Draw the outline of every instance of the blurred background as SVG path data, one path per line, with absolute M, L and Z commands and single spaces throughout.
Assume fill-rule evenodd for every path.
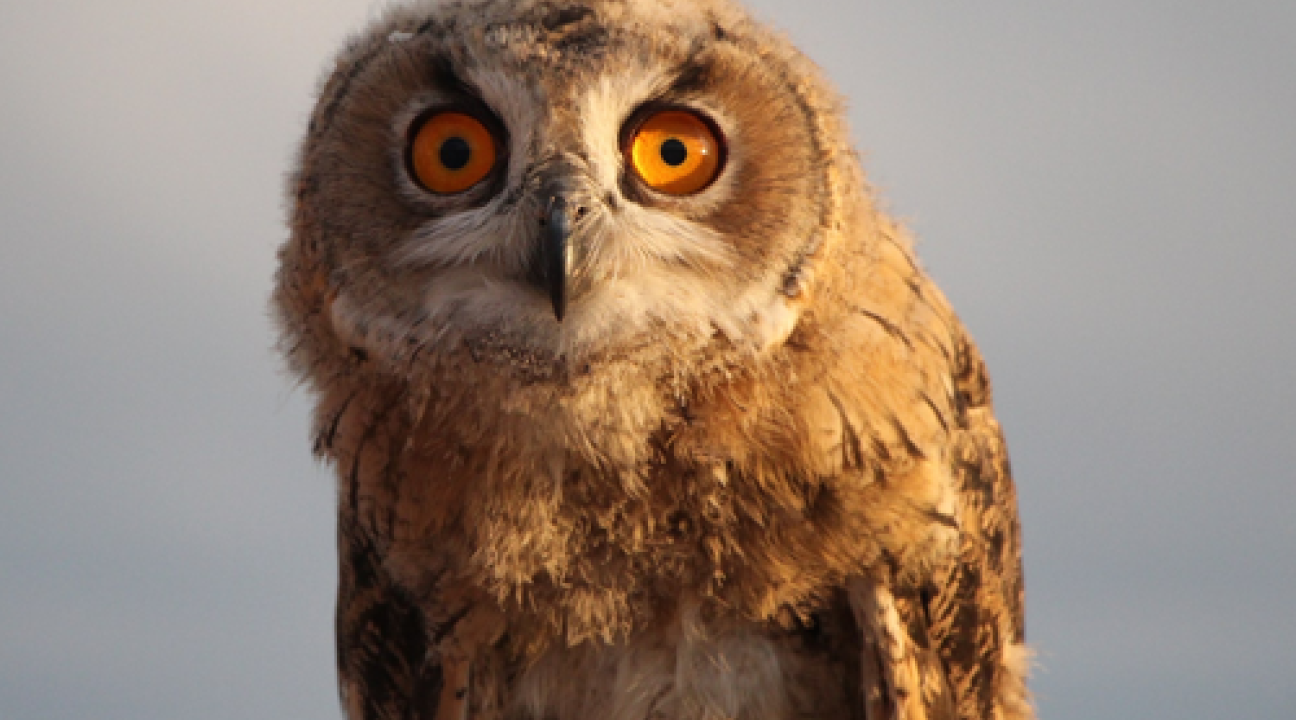
M 1296 319 L 1296 4 L 1286 0 L 1093 0 L 1065 3 L 844 0 L 814 3 L 761 0 L 756 11 L 785 30 L 842 86 L 865 163 L 891 209 L 921 236 L 920 252 L 988 356 L 1017 474 L 1025 530 L 1030 640 L 1040 653 L 1034 687 L 1043 718 L 1284 718 L 1296 708 Z M 276 248 L 284 238 L 283 179 L 331 52 L 377 11 L 370 0 L 0 1 L 0 715 L 15 720 L 338 719 L 332 663 L 333 479 L 309 458 L 307 399 L 281 371 L 266 310 Z

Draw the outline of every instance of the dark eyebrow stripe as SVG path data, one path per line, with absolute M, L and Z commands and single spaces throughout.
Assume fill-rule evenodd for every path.
M 462 78 L 455 70 L 449 57 L 442 54 L 437 54 L 430 59 L 434 80 L 438 86 L 453 93 L 475 99 L 480 101 L 480 94 L 475 87 Z
M 696 94 L 709 89 L 715 80 L 711 61 L 704 59 L 699 59 L 700 52 L 695 52 L 687 64 L 680 67 L 674 80 L 663 95 L 669 96 L 676 96 Z

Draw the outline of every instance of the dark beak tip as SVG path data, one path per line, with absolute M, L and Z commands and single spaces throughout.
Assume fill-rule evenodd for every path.
M 542 221 L 544 237 L 541 253 L 541 273 L 551 301 L 556 320 L 561 323 L 566 313 L 569 248 L 569 239 L 571 232 L 571 218 L 566 198 L 556 194 L 550 199 L 548 210 Z

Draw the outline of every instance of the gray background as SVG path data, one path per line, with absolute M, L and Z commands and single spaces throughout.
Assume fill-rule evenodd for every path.
M 891 207 L 922 236 L 921 252 L 988 355 L 1016 468 L 1025 523 L 1030 638 L 1041 654 L 1035 687 L 1044 718 L 1285 718 L 1296 708 L 1296 490 L 1296 295 L 1289 280 L 1296 269 L 1296 2 L 1093 0 L 1072 3 L 880 1 L 790 4 L 764 0 L 757 9 L 785 29 L 842 85 L 866 164 Z M 0 658 L 0 717 L 19 719 L 336 718 L 331 641 L 333 560 L 331 476 L 308 458 L 306 399 L 280 372 L 265 308 L 276 248 L 284 236 L 281 182 L 329 53 L 373 12 L 368 0 L 119 0 L 114 3 L 4 0 L 0 5 Z

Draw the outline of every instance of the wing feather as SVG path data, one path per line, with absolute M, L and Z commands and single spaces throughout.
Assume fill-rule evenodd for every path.
M 344 504 L 339 525 L 340 578 L 336 622 L 337 661 L 343 705 L 350 720 L 415 720 L 434 717 L 443 684 L 442 669 L 428 652 L 429 644 L 423 615 L 404 590 L 394 583 L 383 568 L 379 554 L 372 541 L 359 526 L 349 504 Z
M 991 409 L 989 384 L 983 361 L 972 342 L 960 333 L 957 341 L 955 385 L 960 407 L 960 424 L 953 436 L 952 467 L 958 500 L 958 521 L 962 533 L 958 557 L 944 576 L 912 603 L 910 625 L 924 628 L 948 675 L 948 680 L 958 706 L 959 718 L 1023 718 L 1032 716 L 1018 658 L 1024 650 L 1024 611 L 1020 532 L 1015 490 L 1003 435 Z

